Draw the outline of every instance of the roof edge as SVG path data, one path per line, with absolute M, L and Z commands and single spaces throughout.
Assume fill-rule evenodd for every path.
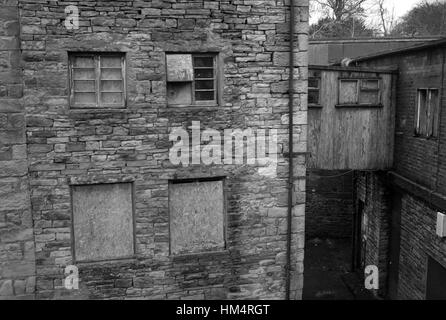
M 446 46 L 446 38 L 440 38 L 442 39 L 432 41 L 419 45 L 403 48 L 385 51 L 378 53 L 366 56 L 355 58 L 352 59 L 352 62 L 360 62 L 379 58 L 391 55 L 409 52 L 423 50 L 423 49 L 439 47 Z

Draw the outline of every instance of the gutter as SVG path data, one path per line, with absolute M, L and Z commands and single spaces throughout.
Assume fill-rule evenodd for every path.
M 294 186 L 293 171 L 293 146 L 294 142 L 293 135 L 294 120 L 293 118 L 294 96 L 294 54 L 295 32 L 295 0 L 290 0 L 290 59 L 289 57 L 290 62 L 289 67 L 290 67 L 289 80 L 289 129 L 288 127 L 289 135 L 289 148 L 288 152 L 289 160 L 289 166 L 288 183 L 287 187 L 288 191 L 288 201 L 287 224 L 287 258 L 285 270 L 286 270 L 286 300 L 290 300 L 291 292 L 291 252 L 292 230 L 292 212 L 293 192 Z

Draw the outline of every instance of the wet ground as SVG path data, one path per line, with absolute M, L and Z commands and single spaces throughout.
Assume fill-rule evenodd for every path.
M 352 273 L 350 269 L 351 261 L 351 243 L 350 239 L 323 239 L 316 238 L 307 240 L 305 251 L 305 263 L 303 300 L 366 300 L 373 299 L 372 295 L 363 288 L 360 278 L 356 273 Z

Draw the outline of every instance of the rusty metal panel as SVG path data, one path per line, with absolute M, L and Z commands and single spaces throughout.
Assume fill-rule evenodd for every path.
M 225 247 L 224 224 L 224 208 L 223 181 L 208 181 L 206 182 L 178 183 L 170 184 L 169 189 L 170 231 L 170 238 L 171 254 L 185 254 L 221 250 Z
M 72 187 L 73 217 L 73 223 L 75 254 L 76 261 L 96 261 L 128 257 L 133 255 L 134 251 L 133 221 L 132 188 L 132 184 L 128 183 L 120 184 L 108 184 L 98 185 L 76 186 Z
M 167 72 L 167 82 L 176 82 L 193 81 L 193 71 L 192 56 L 189 54 L 166 54 Z

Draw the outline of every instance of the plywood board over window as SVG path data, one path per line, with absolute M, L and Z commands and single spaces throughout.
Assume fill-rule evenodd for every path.
M 380 80 L 371 78 L 369 79 L 346 78 L 342 79 L 339 79 L 339 101 L 338 106 L 377 106 L 381 105 L 381 99 Z
M 77 186 L 72 186 L 73 228 L 75 261 L 98 261 L 114 259 L 127 258 L 134 254 L 133 219 L 132 188 L 132 183 L 122 183 L 118 184 L 109 184 Z
M 118 53 L 71 53 L 69 57 L 70 64 L 70 106 L 73 108 L 121 108 L 125 106 L 126 94 L 125 67 L 125 60 L 124 54 Z
M 183 183 L 170 183 L 169 188 L 170 233 L 170 246 L 171 254 L 175 255 L 180 254 L 188 254 L 213 251 L 219 251 L 225 249 L 225 233 L 224 202 L 223 181 L 203 181 Z

